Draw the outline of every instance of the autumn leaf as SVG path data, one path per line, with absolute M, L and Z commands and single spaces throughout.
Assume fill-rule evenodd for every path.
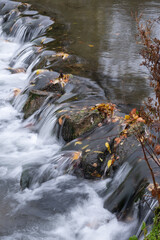
M 140 118 L 137 118 L 137 122 L 140 122 L 145 123 L 145 121 L 142 117 L 138 117 Z
M 14 95 L 15 97 L 18 96 L 21 91 L 19 88 L 15 88 L 14 91 Z
M 46 39 L 47 38 L 43 38 L 41 41 L 42 45 Z
M 109 160 L 107 164 L 108 168 L 112 165 L 112 160 Z
M 125 115 L 125 118 L 123 119 L 128 120 L 130 119 L 130 116 L 129 115 Z
M 92 48 L 95 46 L 91 44 L 87 45 Z
M 58 52 L 60 53 L 56 53 L 55 55 L 52 55 L 52 57 L 62 57 L 60 58 L 65 59 L 69 57 L 69 54 L 62 52 Z
M 37 69 L 36 72 L 37 76 L 38 75 L 46 71 L 47 70 L 41 69 Z
M 106 142 L 105 145 L 107 149 L 109 152 L 110 154 L 111 152 L 110 146 L 108 142 Z
M 92 173 L 91 174 L 92 176 L 100 178 L 101 176 L 96 170 Z
M 95 153 L 103 154 L 105 152 L 99 151 L 92 151 Z
M 94 163 L 92 166 L 96 168 L 97 167 L 97 163 Z
M 81 141 L 77 141 L 76 143 L 75 141 L 75 147 L 77 145 L 81 145 L 83 143 Z
M 158 144 L 157 144 L 154 149 L 155 153 L 158 155 L 160 155 L 160 145 Z
M 82 150 L 86 149 L 89 145 L 86 145 L 82 147 Z
M 91 150 L 90 149 L 86 149 L 85 152 L 90 152 Z
M 132 116 L 136 114 L 137 112 L 136 108 L 135 108 L 131 110 L 130 115 Z
M 63 124 L 63 117 L 65 116 L 61 116 L 58 120 L 60 126 L 61 125 Z
M 72 159 L 73 161 L 78 160 L 81 156 L 82 152 L 80 151 L 76 151 L 78 152 L 74 152 Z
M 117 138 L 119 137 L 115 138 L 116 145 L 117 145 L 121 142 L 121 138 Z

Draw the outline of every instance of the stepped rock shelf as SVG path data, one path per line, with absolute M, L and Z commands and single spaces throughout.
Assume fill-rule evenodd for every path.
M 90 79 L 78 76 L 65 72 L 66 66 L 70 60 L 77 67 L 78 57 L 62 52 L 54 51 L 48 48 L 48 44 L 54 40 L 49 33 L 54 27 L 54 21 L 48 17 L 40 15 L 37 11 L 30 10 L 30 5 L 11 1 L 2 0 L 0 3 L 0 14 L 2 18 L 2 30 L 5 36 L 11 36 L 9 41 L 15 40 L 23 43 L 17 53 L 11 60 L 9 66 L 6 70 L 11 74 L 25 73 L 29 73 L 24 89 L 15 89 L 13 94 L 12 103 L 22 113 L 23 119 L 23 126 L 33 132 L 41 133 L 44 128 L 42 135 L 45 135 L 45 127 L 49 122 L 49 134 L 47 137 L 46 142 L 55 137 L 57 142 L 61 145 L 60 150 L 45 163 L 40 162 L 36 163 L 24 164 L 22 173 L 20 179 L 21 190 L 32 189 L 52 179 L 56 179 L 58 176 L 66 174 L 75 176 L 79 179 L 85 179 L 94 182 L 109 178 L 109 181 L 105 191 L 98 194 L 105 198 L 104 207 L 118 216 L 119 220 L 126 220 L 133 217 L 136 203 L 139 209 L 139 224 L 142 220 L 141 215 L 143 211 L 149 212 L 142 203 L 145 198 L 145 193 L 148 192 L 147 187 L 150 177 L 149 172 L 144 162 L 142 149 L 135 135 L 135 131 L 145 133 L 146 127 L 145 122 L 135 109 L 126 117 L 115 104 L 109 102 L 106 98 L 103 89 L 101 88 Z M 122 170 L 127 170 L 122 178 L 117 178 Z M 23 27 L 23 36 L 20 34 Z M 26 53 L 28 53 L 27 57 L 23 58 Z M 56 65 L 56 71 L 53 69 Z M 63 65 L 63 71 L 60 70 Z

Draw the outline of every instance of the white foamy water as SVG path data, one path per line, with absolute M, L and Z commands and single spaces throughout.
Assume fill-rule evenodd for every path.
M 24 166 L 34 164 L 37 171 L 44 170 L 43 167 L 50 166 L 51 159 L 59 150 L 61 146 L 54 137 L 49 134 L 53 129 L 50 124 L 56 120 L 48 114 L 45 119 L 40 122 L 41 129 L 39 134 L 30 130 L 22 120 L 22 113 L 18 112 L 18 107 L 23 101 L 22 97 L 16 104 L 16 108 L 13 107 L 10 100 L 12 100 L 14 88 L 18 88 L 22 89 L 26 86 L 28 76 L 31 72 L 12 74 L 7 69 L 11 60 L 22 46 L 18 43 L 9 39 L 5 39 L 1 32 L 0 39 L 0 217 L 0 239 L 3 240 L 62 240 L 124 240 L 130 236 L 130 232 L 136 222 L 128 223 L 119 222 L 115 216 L 103 207 L 104 201 L 98 194 L 99 191 L 105 191 L 108 180 L 103 180 L 93 183 L 86 180 L 78 179 L 74 176 L 63 174 L 40 184 L 34 185 L 33 189 L 26 189 L 22 191 L 20 188 L 20 179 Z M 15 62 L 17 67 L 23 66 L 23 62 L 32 52 L 29 45 L 29 51 L 25 53 L 19 58 L 19 62 Z M 23 27 L 20 27 L 20 36 L 24 36 L 23 32 Z M 51 141 L 48 141 L 50 137 Z

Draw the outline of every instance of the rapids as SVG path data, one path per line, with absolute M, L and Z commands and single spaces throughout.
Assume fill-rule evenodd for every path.
M 24 13 L 22 17 L 18 11 L 13 10 L 18 3 L 3 0 L 0 4 L 0 105 L 0 217 L 0 240 L 91 240 L 127 240 L 131 234 L 135 231 L 138 220 L 136 207 L 131 219 L 124 222 L 118 220 L 116 216 L 104 208 L 104 202 L 107 197 L 100 193 L 104 193 L 112 180 L 112 188 L 117 188 L 119 179 L 123 179 L 130 170 L 129 164 L 121 167 L 114 180 L 110 179 L 95 181 L 91 181 L 79 178 L 65 173 L 60 169 L 56 169 L 57 162 L 61 157 L 61 148 L 63 143 L 57 140 L 56 136 L 51 134 L 53 123 L 56 117 L 52 113 L 57 109 L 49 109 L 44 112 L 41 121 L 38 125 L 38 131 L 28 127 L 28 124 L 33 123 L 34 119 L 32 116 L 29 120 L 23 121 L 23 114 L 21 111 L 26 100 L 26 96 L 22 95 L 13 100 L 14 92 L 15 88 L 21 89 L 25 89 L 28 83 L 34 67 L 39 61 L 39 56 L 36 51 L 35 43 L 35 39 L 39 39 L 44 36 L 46 30 L 53 22 L 50 18 L 40 15 L 35 11 L 18 9 Z M 41 166 L 38 170 L 39 174 L 49 167 L 51 159 L 54 175 L 54 177 L 41 184 L 36 183 L 29 189 L 21 190 L 20 185 L 20 179 L 24 166 L 29 165 Z M 13 74 L 9 70 L 10 67 L 19 68 L 25 68 L 25 72 L 20 72 Z M 8 31 L 8 26 L 14 18 L 17 13 L 17 19 L 11 26 L 10 34 Z

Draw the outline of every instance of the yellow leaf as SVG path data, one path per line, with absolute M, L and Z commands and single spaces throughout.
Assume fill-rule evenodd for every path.
M 81 151 L 76 151 L 78 152 L 74 152 L 72 159 L 74 162 L 74 160 L 78 160 L 81 156 Z
M 42 45 L 46 39 L 47 38 L 43 38 L 41 41 Z
M 65 59 L 69 57 L 69 54 L 62 52 L 60 52 L 56 54 L 56 57 L 62 57 L 62 59 Z
M 125 120 L 129 120 L 130 118 L 130 116 L 129 115 L 125 115 Z
M 81 141 L 77 141 L 76 143 L 75 141 L 75 147 L 77 145 L 81 145 L 83 143 Z
M 90 145 L 86 145 L 82 147 L 83 150 L 89 146 Z
M 43 69 L 39 69 L 37 70 L 36 71 L 37 76 L 38 75 L 44 72 L 45 71 L 47 71 Z
M 106 142 L 105 145 L 109 152 L 110 154 L 111 152 L 110 146 L 108 142 Z
M 95 153 L 102 153 L 103 154 L 105 152 L 97 151 L 92 151 Z
M 112 160 L 109 160 L 107 164 L 108 168 L 112 165 Z
M 86 152 L 90 152 L 91 150 L 90 149 L 86 149 L 85 153 Z
M 87 45 L 90 47 L 94 47 L 95 46 L 91 44 Z
M 51 31 L 52 29 L 52 27 L 50 27 L 49 26 L 48 31 Z

